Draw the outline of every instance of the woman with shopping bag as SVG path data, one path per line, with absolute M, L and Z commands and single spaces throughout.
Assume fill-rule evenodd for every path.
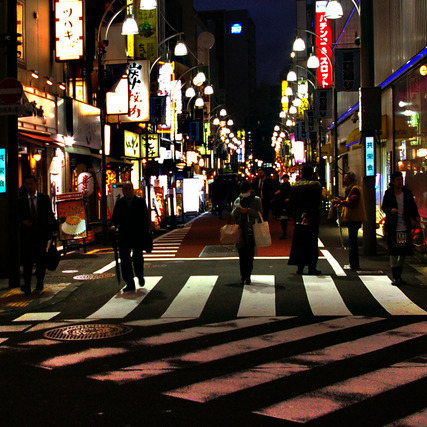
M 233 209 L 231 214 L 235 220 L 236 224 L 239 224 L 241 231 L 241 237 L 240 242 L 236 244 L 239 255 L 239 260 L 241 279 L 241 284 L 251 284 L 251 275 L 253 268 L 253 262 L 255 251 L 255 243 L 253 227 L 254 224 L 262 214 L 262 208 L 261 199 L 252 192 L 251 186 L 248 181 L 243 181 L 240 185 L 240 194 L 234 202 Z

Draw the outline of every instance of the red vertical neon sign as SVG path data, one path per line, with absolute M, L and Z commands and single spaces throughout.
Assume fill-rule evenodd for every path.
M 320 88 L 330 88 L 332 85 L 332 65 L 330 61 L 332 50 L 331 51 L 332 41 L 332 37 L 330 24 L 328 20 L 325 16 L 327 1 L 316 1 L 316 53 L 319 59 L 320 66 L 317 70 L 317 83 Z

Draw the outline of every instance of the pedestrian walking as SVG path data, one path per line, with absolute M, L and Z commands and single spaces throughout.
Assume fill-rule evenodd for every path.
M 384 228 L 390 260 L 393 280 L 392 285 L 398 286 L 406 284 L 402 277 L 403 266 L 406 256 L 412 254 L 411 229 L 420 225 L 421 219 L 412 193 L 408 188 L 403 185 L 403 177 L 401 172 L 398 171 L 391 174 L 390 187 L 385 191 L 382 206 L 382 210 L 386 214 Z
M 233 206 L 232 215 L 236 222 L 240 227 L 242 231 L 241 236 L 241 241 L 236 245 L 239 255 L 239 262 L 241 279 L 241 283 L 250 284 L 251 282 L 251 274 L 253 270 L 253 261 L 255 253 L 255 243 L 253 229 L 253 224 L 260 218 L 260 214 L 262 214 L 262 206 L 260 198 L 255 195 L 249 182 L 243 181 L 240 185 L 240 194 L 236 199 Z
M 295 226 L 290 256 L 288 263 L 290 265 L 297 265 L 297 274 L 304 274 L 304 267 L 308 265 L 308 274 L 313 275 L 321 274 L 321 270 L 317 270 L 318 252 L 319 254 L 318 241 L 320 220 L 321 196 L 322 189 L 319 181 L 314 179 L 314 172 L 312 167 L 308 165 L 303 165 L 301 172 L 301 178 L 292 185 L 290 189 L 289 202 L 291 212 L 295 222 Z
M 357 178 L 354 172 L 349 171 L 344 174 L 345 195 L 344 199 L 336 198 L 333 201 L 333 205 L 342 208 L 340 219 L 342 225 L 348 229 L 349 265 L 344 266 L 345 269 L 360 270 L 358 239 L 358 232 L 361 227 L 363 222 L 367 220 L 366 215 L 365 206 L 362 188 L 358 185 Z
M 113 211 L 112 220 L 115 227 L 118 227 L 118 238 L 119 254 L 121 261 L 121 269 L 123 278 L 127 285 L 123 290 L 125 292 L 135 290 L 135 286 L 134 277 L 137 276 L 140 286 L 144 286 L 144 268 L 143 249 L 147 252 L 151 252 L 152 246 L 152 240 L 149 225 L 148 209 L 145 200 L 139 197 L 134 194 L 134 188 L 132 182 L 124 182 L 122 188 L 123 196 L 116 203 Z
M 260 197 L 262 204 L 262 213 L 264 221 L 268 221 L 271 207 L 271 203 L 274 194 L 273 189 L 273 180 L 266 175 L 266 169 L 260 168 L 257 173 L 257 177 L 255 177 L 253 181 L 252 186 L 258 197 Z
M 44 280 L 46 269 L 46 250 L 48 242 L 52 237 L 53 233 L 57 231 L 57 224 L 52 209 L 51 201 L 48 195 L 38 192 L 37 187 L 37 180 L 35 176 L 29 176 L 24 179 L 24 185 L 26 193 L 18 199 L 18 222 L 20 227 L 21 261 L 23 268 L 23 275 L 24 285 L 20 288 L 26 295 L 31 295 L 31 284 L 33 265 L 36 264 L 36 290 L 41 291 L 44 286 Z
M 289 175 L 286 174 L 282 176 L 282 182 L 279 186 L 278 190 L 275 193 L 274 202 L 277 217 L 280 221 L 280 223 L 282 230 L 282 235 L 280 239 L 287 239 L 287 233 L 289 214 L 289 199 L 291 186 L 289 182 Z

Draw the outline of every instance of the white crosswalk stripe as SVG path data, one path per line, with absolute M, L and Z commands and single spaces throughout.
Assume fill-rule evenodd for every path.
M 275 278 L 272 274 L 271 276 L 253 275 L 251 279 L 251 284 L 245 285 L 244 287 L 237 317 L 254 316 L 276 316 L 275 297 Z

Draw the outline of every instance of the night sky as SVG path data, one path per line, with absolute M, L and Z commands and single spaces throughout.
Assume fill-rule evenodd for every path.
M 257 81 L 258 85 L 264 84 L 273 85 L 279 84 L 279 76 L 281 71 L 288 62 L 295 33 L 296 19 L 295 0 L 193 0 L 194 9 L 201 11 L 206 10 L 239 10 L 246 9 L 250 18 L 255 22 L 256 27 L 257 49 Z

